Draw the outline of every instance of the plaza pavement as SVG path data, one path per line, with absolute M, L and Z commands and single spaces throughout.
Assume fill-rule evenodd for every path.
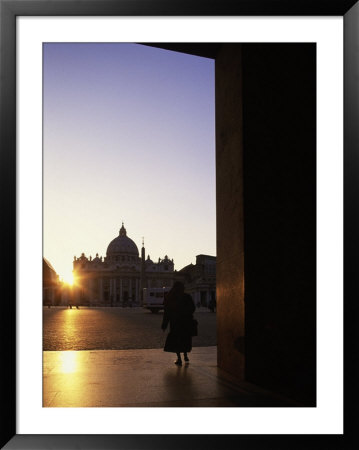
M 43 407 L 267 407 L 276 407 L 301 406 L 293 401 L 271 393 L 249 383 L 238 383 L 228 374 L 217 367 L 216 346 L 209 347 L 194 347 L 189 355 L 190 363 L 181 367 L 174 365 L 174 354 L 165 352 L 161 349 L 64 351 L 43 351 Z

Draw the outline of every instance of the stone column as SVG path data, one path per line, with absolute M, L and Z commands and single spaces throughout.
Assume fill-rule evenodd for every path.
M 139 302 L 138 289 L 138 284 L 139 280 L 137 278 L 136 281 L 136 302 Z
M 120 300 L 121 304 L 123 299 L 122 298 L 122 278 L 120 278 Z
M 113 292 L 112 285 L 112 278 L 110 278 L 109 283 L 109 300 L 111 304 L 112 301 Z
M 114 290 L 113 295 L 114 303 L 117 303 L 117 278 L 114 278 L 113 281 L 113 292 Z
M 130 298 L 132 302 L 133 301 L 132 296 L 132 278 L 130 278 L 129 281 L 129 300 Z
M 102 276 L 99 280 L 100 288 L 100 302 L 103 303 L 103 278 Z
M 91 307 L 91 303 L 93 299 L 94 293 L 94 279 L 92 276 L 89 280 L 89 287 L 88 298 L 89 304 Z

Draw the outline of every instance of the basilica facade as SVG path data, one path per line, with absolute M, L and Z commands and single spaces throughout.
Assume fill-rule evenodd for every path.
M 127 236 L 123 222 L 118 234 L 108 245 L 105 257 L 97 255 L 93 258 L 82 253 L 80 257 L 74 257 L 73 265 L 74 283 L 71 302 L 74 304 L 94 306 L 138 306 L 142 304 L 142 296 L 143 288 L 158 287 L 172 287 L 174 279 L 174 262 L 166 255 L 163 259 L 159 258 L 157 262 L 152 261 L 149 256 L 145 257 L 144 243 L 142 241 L 141 256 L 135 242 Z

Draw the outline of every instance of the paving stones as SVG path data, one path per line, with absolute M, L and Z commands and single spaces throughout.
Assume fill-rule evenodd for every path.
M 142 308 L 127 308 L 115 307 L 68 309 L 61 307 L 54 307 L 50 309 L 46 308 L 43 311 L 43 350 L 48 351 L 83 350 L 118 350 L 142 348 L 163 348 L 167 332 L 161 331 L 162 313 L 154 314 Z M 206 308 L 196 312 L 195 316 L 199 323 L 199 336 L 193 338 L 193 347 L 212 346 L 216 345 L 216 314 L 210 313 Z

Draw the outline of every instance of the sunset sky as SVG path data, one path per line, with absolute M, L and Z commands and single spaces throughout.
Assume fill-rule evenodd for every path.
M 134 44 L 48 43 L 43 46 L 44 113 L 43 180 L 44 254 L 61 278 L 70 282 L 73 257 L 81 254 L 105 256 L 108 244 L 116 237 L 123 221 L 129 236 L 140 250 L 144 236 L 146 252 L 155 261 L 167 255 L 174 261 L 177 270 L 190 263 L 195 263 L 196 254 L 216 255 L 215 184 L 214 62 L 209 59 Z

